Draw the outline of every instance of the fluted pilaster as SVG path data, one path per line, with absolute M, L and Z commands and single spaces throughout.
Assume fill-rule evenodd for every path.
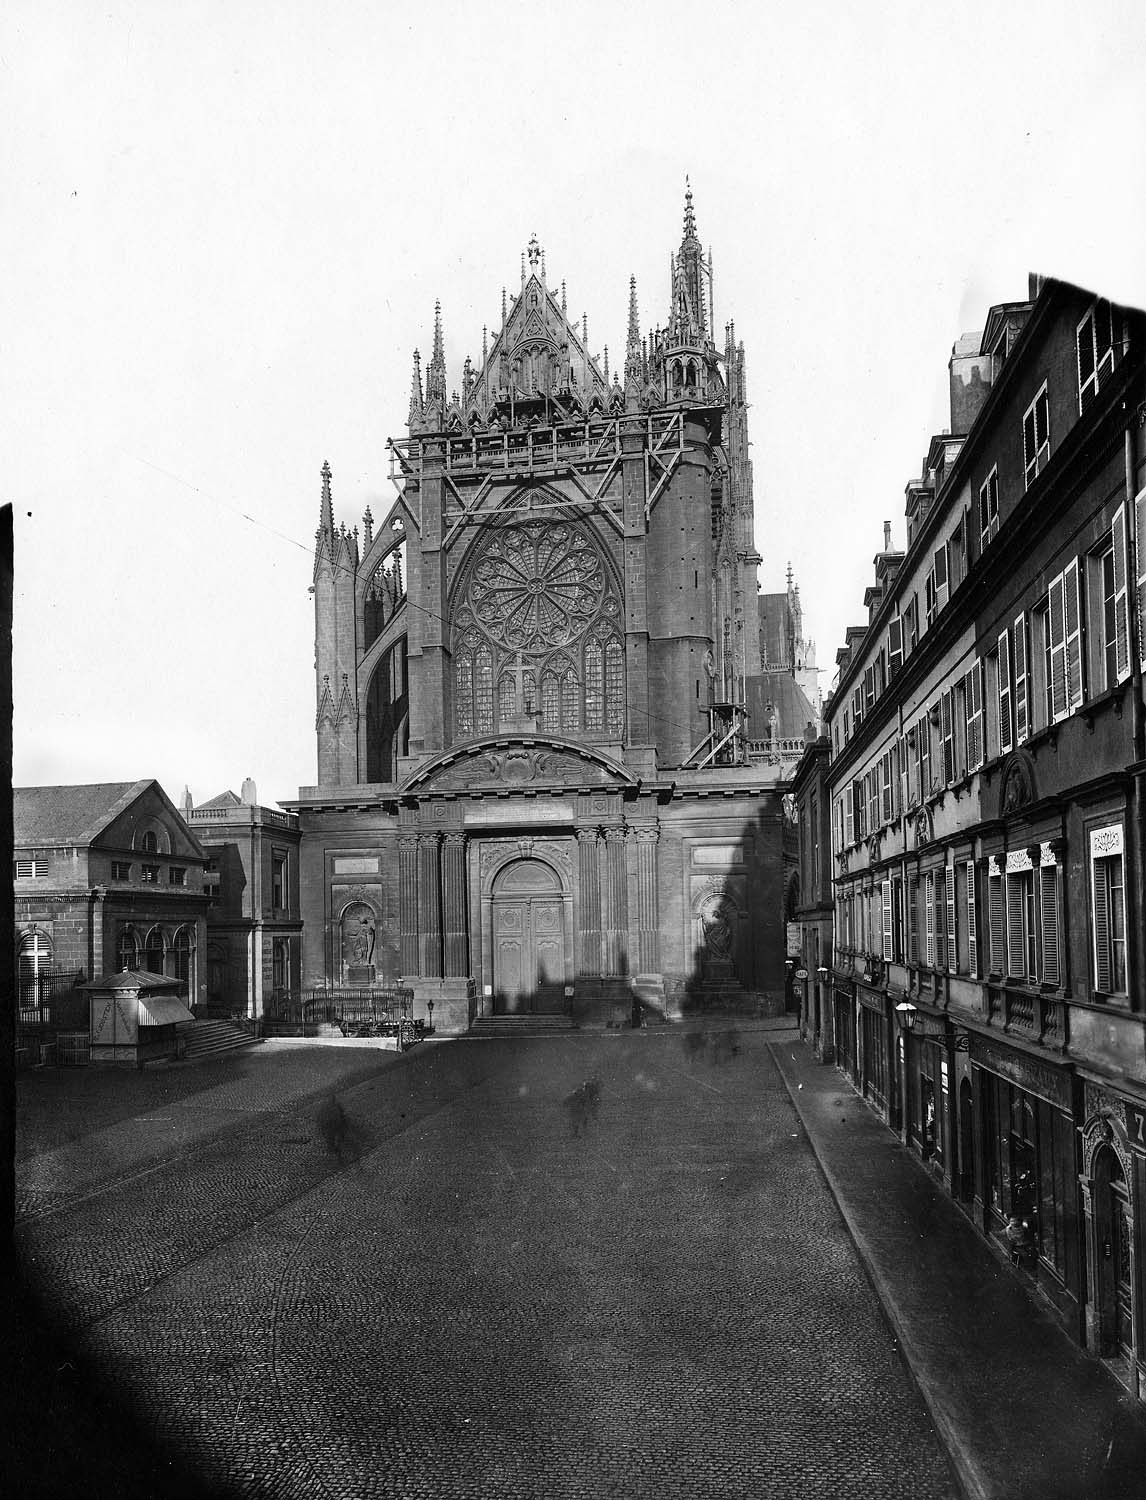
M 618 975 L 628 971 L 627 939 L 627 876 L 625 856 L 625 830 L 621 825 L 604 828 L 605 852 L 605 965 L 607 975 Z
M 637 906 L 638 971 L 646 974 L 659 972 L 657 861 L 657 845 L 660 833 L 654 826 L 635 829 L 637 868 L 637 880 L 636 884 Z
M 410 976 L 419 972 L 418 872 L 418 840 L 414 835 L 399 838 L 399 905 L 401 974 Z
M 463 977 L 469 975 L 469 963 L 467 931 L 466 850 L 466 835 L 461 832 L 447 832 L 444 837 L 442 849 L 442 895 L 443 901 L 444 969 L 446 977 Z
M 578 848 L 580 913 L 579 950 L 579 973 L 585 977 L 596 978 L 601 975 L 601 898 L 598 845 L 599 839 L 596 829 L 578 829 L 577 834 Z
M 440 885 L 440 839 L 437 833 L 419 834 L 418 856 L 419 974 L 423 977 L 442 977 L 442 939 Z

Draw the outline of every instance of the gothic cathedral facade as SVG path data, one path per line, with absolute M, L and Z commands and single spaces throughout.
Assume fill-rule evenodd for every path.
M 689 191 L 666 324 L 642 338 L 633 281 L 623 370 L 591 355 L 587 319 L 570 320 L 564 283 L 551 286 L 536 239 L 522 258 L 519 295 L 502 295 L 500 323 L 449 391 L 440 308 L 425 373 L 415 353 L 407 433 L 389 442 L 397 498 L 385 518 L 335 526 L 329 467 L 324 465 L 315 564 L 318 783 L 299 794 L 305 986 L 407 985 L 439 1031 L 464 1031 L 476 1017 L 536 1010 L 588 1015 L 636 991 L 670 1016 L 721 996 L 778 1009 L 784 1003 L 784 788 L 801 750 L 806 722 L 781 723 L 761 660 L 752 476 L 748 450 L 744 352 L 729 324 L 720 348 L 712 326 L 711 257 L 704 257 Z

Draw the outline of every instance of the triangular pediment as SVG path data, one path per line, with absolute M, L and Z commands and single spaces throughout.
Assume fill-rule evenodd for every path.
M 401 795 L 422 797 L 445 793 L 478 792 L 503 795 L 510 791 L 575 791 L 581 788 L 620 787 L 635 785 L 635 778 L 618 762 L 600 750 L 553 736 L 525 735 L 492 738 L 455 747 L 416 770 L 401 789 Z

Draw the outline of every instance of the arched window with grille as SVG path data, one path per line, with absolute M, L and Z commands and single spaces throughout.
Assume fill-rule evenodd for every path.
M 141 842 L 141 848 L 143 852 L 152 854 L 158 852 L 158 841 L 157 836 L 154 830 L 148 829 L 143 834 Z
M 47 984 L 51 969 L 52 955 L 52 944 L 47 935 L 37 930 L 24 936 L 21 941 L 18 958 L 19 1003 L 21 1012 L 35 1011 L 47 996 Z
M 145 967 L 148 973 L 163 974 L 166 949 L 165 941 L 162 931 L 156 927 L 149 932 L 145 944 Z
M 124 927 L 119 933 L 116 946 L 116 966 L 118 971 L 129 970 L 137 970 L 139 963 L 139 949 L 138 940 L 134 931 L 131 927 Z
M 189 995 L 192 978 L 192 970 L 194 947 L 193 937 L 190 930 L 185 926 L 178 929 L 175 935 L 171 951 L 171 976 L 181 981 L 183 985 L 185 997 Z

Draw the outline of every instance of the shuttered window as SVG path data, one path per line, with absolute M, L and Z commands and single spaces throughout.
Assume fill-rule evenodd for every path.
M 1007 973 L 1009 977 L 1023 979 L 1033 976 L 1034 966 L 1032 953 L 1033 929 L 1031 921 L 1033 892 L 1032 872 L 1028 869 L 1008 872 L 1006 878 L 1007 894 Z
M 1112 526 L 1114 569 L 1115 656 L 1117 682 L 1123 682 L 1130 674 L 1129 616 L 1128 609 L 1128 543 L 1125 505 L 1120 505 L 1114 515 Z
M 968 956 L 968 972 L 973 977 L 978 977 L 978 949 L 976 899 L 976 873 L 974 861 L 968 860 L 966 864 L 966 921 Z
M 843 800 L 843 813 L 844 847 L 850 847 L 855 841 L 854 816 L 854 799 L 852 793 L 852 788 L 849 784 L 845 792 Z
M 980 488 L 979 497 L 979 521 L 982 547 L 986 547 L 999 528 L 999 495 L 998 474 L 996 466 L 991 472 L 987 479 Z
M 892 936 L 892 884 L 890 879 L 882 881 L 882 956 L 885 961 L 891 961 L 893 957 Z
M 1005 629 L 998 638 L 998 724 L 1000 753 L 1005 754 L 1011 751 L 1013 742 L 1012 735 L 1012 697 L 1009 632 Z
M 1049 407 L 1046 383 L 1025 413 L 1023 429 L 1025 487 L 1029 488 L 1034 479 L 1046 464 L 1050 456 L 1049 433 Z
M 931 729 L 929 713 L 925 713 L 919 721 L 917 727 L 917 755 L 920 771 L 920 792 L 921 800 L 926 800 L 931 791 Z
M 1076 334 L 1080 414 L 1088 408 L 1104 381 L 1113 369 L 1114 364 L 1112 307 L 1109 302 L 1100 299 L 1078 326 Z
M 1095 988 L 1101 994 L 1121 994 L 1127 992 L 1124 873 L 1123 866 L 1123 829 L 1118 826 L 1092 831 L 1090 838 L 1094 969 Z
M 924 962 L 926 967 L 935 968 L 935 875 L 933 871 L 924 875 L 924 904 L 925 918 L 924 929 L 925 937 Z
M 1057 865 L 1042 865 L 1039 870 L 1040 936 L 1041 957 L 1039 978 L 1042 984 L 1057 989 L 1061 984 L 1059 894 L 1059 870 Z
M 990 962 L 990 972 L 994 974 L 1003 974 L 1005 967 L 1005 941 L 1003 887 L 1003 879 L 1001 873 L 993 870 L 988 874 L 988 903 Z
M 1048 701 L 1051 719 L 1056 722 L 1067 714 L 1065 608 L 1063 577 L 1059 574 L 1051 582 L 1048 593 L 1047 624 L 1049 642 Z
M 945 923 L 946 939 L 946 966 L 949 972 L 953 973 L 957 971 L 956 884 L 954 866 L 950 866 L 945 873 L 946 919 Z
M 981 767 L 984 758 L 982 673 L 981 664 L 976 661 L 966 676 L 965 682 L 967 763 L 967 770 L 972 771 Z
M 919 908 L 918 876 L 913 873 L 907 876 L 908 953 L 908 961 L 916 965 L 919 961 Z
M 903 623 L 901 618 L 897 617 L 889 622 L 888 631 L 887 654 L 888 658 L 889 674 L 893 675 L 903 663 Z
M 1013 635 L 1013 654 L 1015 743 L 1023 744 L 1028 736 L 1028 681 L 1026 615 L 1021 613 L 1014 622 Z

